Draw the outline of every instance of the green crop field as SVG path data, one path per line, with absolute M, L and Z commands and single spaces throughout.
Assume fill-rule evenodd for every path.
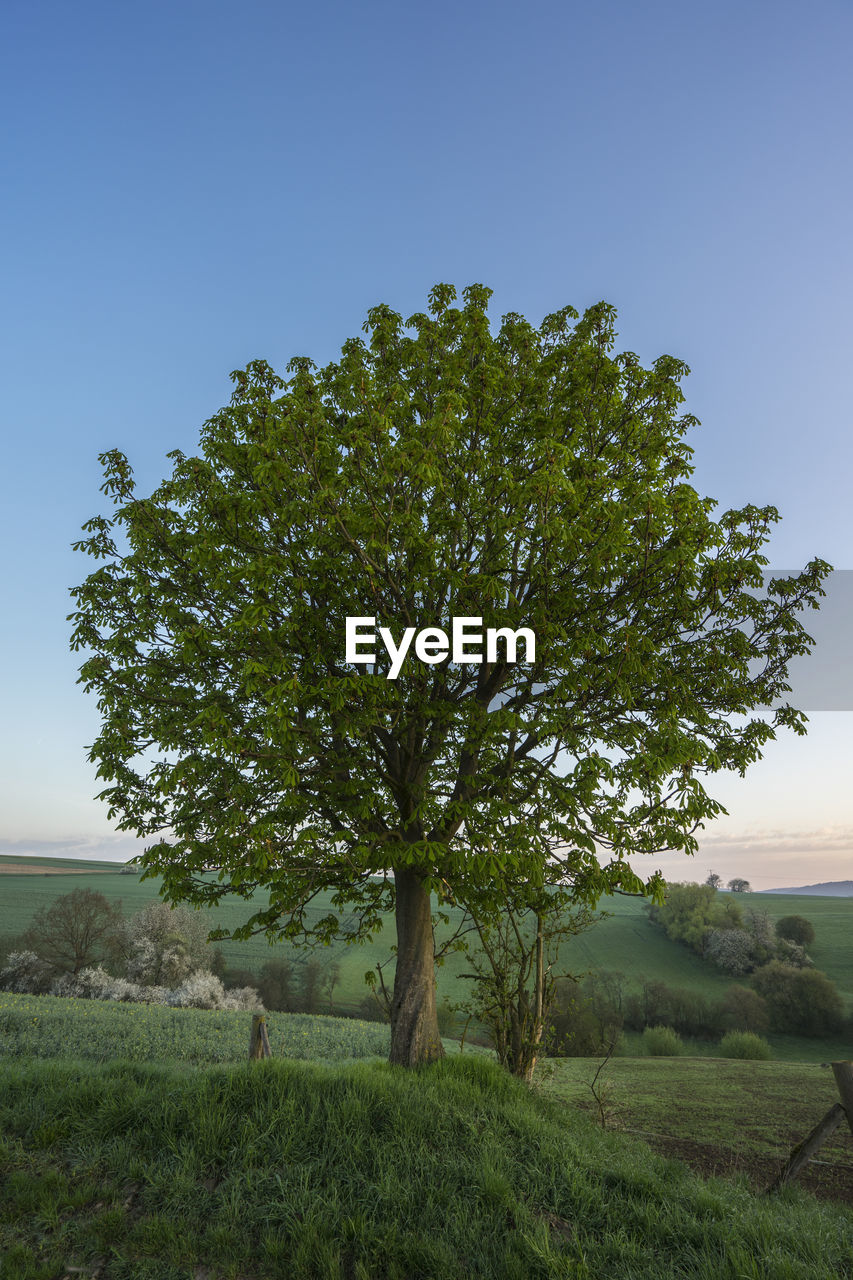
M 548 1061 L 540 1087 L 546 1095 L 601 1119 L 614 1131 L 643 1136 L 658 1152 L 685 1160 L 705 1174 L 746 1175 L 756 1187 L 768 1186 L 794 1145 L 807 1135 L 838 1098 L 833 1073 L 825 1066 L 795 1062 L 746 1062 L 707 1057 L 666 1059 L 612 1058 L 595 1078 L 601 1060 L 557 1059 Z M 853 1137 L 846 1126 L 836 1132 L 802 1174 L 801 1182 L 816 1192 L 853 1204 Z M 601 1109 L 593 1091 L 593 1083 L 601 1101 Z
M 152 1061 L 206 1065 L 243 1061 L 247 1055 L 251 1014 L 228 1011 L 171 1008 L 163 1006 L 0 992 L 0 1057 L 76 1058 L 94 1061 L 109 1061 L 118 1057 L 133 1061 Z M 389 1026 L 346 1018 L 276 1013 L 268 1015 L 268 1030 L 272 1054 L 279 1058 L 341 1060 L 372 1056 L 387 1057 L 390 1043 Z
M 721 999 L 733 979 L 709 966 L 687 948 L 673 942 L 650 924 L 642 900 L 617 895 L 601 902 L 603 917 L 590 930 L 564 943 L 558 967 L 575 975 L 599 969 L 624 973 L 628 988 L 645 978 L 696 991 L 712 1001 Z M 77 887 L 91 887 L 113 900 L 120 899 L 126 916 L 158 899 L 158 879 L 146 880 L 116 870 L 77 874 L 19 874 L 0 871 L 0 938 L 11 938 L 25 929 L 34 911 Z M 303 964 L 308 957 L 327 967 L 337 965 L 339 976 L 331 995 L 330 1012 L 356 1012 L 367 991 L 364 972 L 389 959 L 396 935 L 390 918 L 372 943 L 347 947 L 341 943 L 309 952 L 286 943 L 270 944 L 263 935 L 241 942 L 219 942 L 229 967 L 246 969 L 257 974 L 268 959 L 284 957 Z M 767 911 L 772 919 L 799 913 L 813 922 L 817 938 L 810 950 L 816 964 L 837 984 L 848 1013 L 853 1007 L 853 899 L 744 894 L 737 897 L 742 908 Z M 818 1061 L 853 1054 L 853 1046 L 842 1040 L 820 1041 L 770 1035 L 774 1057 Z M 438 972 L 438 1002 L 463 1000 L 469 988 L 458 976 L 466 970 L 465 958 L 452 953 Z M 210 912 L 211 927 L 233 928 L 246 920 L 250 905 L 237 898 L 224 902 Z M 321 894 L 306 914 L 317 918 L 330 912 L 330 894 Z M 714 1053 L 714 1046 L 700 1042 L 690 1051 Z M 459 912 L 451 912 L 453 927 L 460 918 Z M 440 940 L 448 934 L 443 926 L 436 933 Z M 59 860 L 42 860 L 55 866 Z

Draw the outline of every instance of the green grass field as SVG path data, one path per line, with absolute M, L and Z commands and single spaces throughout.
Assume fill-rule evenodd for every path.
M 560 967 L 575 974 L 598 969 L 623 972 L 631 984 L 646 978 L 694 990 L 711 1000 L 721 999 L 732 980 L 650 925 L 642 901 L 617 895 L 600 904 L 607 917 L 599 920 L 591 930 L 565 943 L 560 956 Z M 128 916 L 158 898 L 158 880 L 140 880 L 117 870 L 87 874 L 0 874 L 0 938 L 13 936 L 25 929 L 35 909 L 78 887 L 91 887 L 113 900 L 120 899 Z M 334 945 L 308 953 L 281 942 L 271 946 L 263 936 L 240 942 L 219 942 L 229 966 L 258 973 L 265 962 L 280 955 L 303 963 L 309 954 L 324 966 L 338 965 L 340 975 L 332 993 L 330 1012 L 355 1012 L 367 993 L 363 973 L 389 958 L 396 935 L 390 920 L 372 943 L 354 946 Z M 853 899 L 745 894 L 738 897 L 742 907 L 766 910 L 773 920 L 789 914 L 802 914 L 814 923 L 817 938 L 810 951 L 816 963 L 838 986 L 848 1012 L 853 1008 Z M 775 1057 L 819 1061 L 853 1055 L 853 1047 L 844 1040 L 820 1041 L 770 1035 Z M 468 987 L 458 976 L 467 968 L 463 957 L 452 954 L 438 972 L 438 1001 L 454 1002 L 465 997 Z M 235 928 L 250 914 L 248 905 L 239 899 L 221 904 L 210 914 L 212 927 Z M 317 918 L 329 912 L 329 895 L 324 893 L 307 913 Z M 713 1046 L 699 1041 L 692 1050 L 704 1054 L 715 1052 Z
M 853 1214 L 847 1206 L 820 1202 L 797 1186 L 771 1197 L 755 1196 L 746 1178 L 702 1180 L 679 1161 L 656 1154 L 638 1137 L 603 1130 L 566 1098 L 536 1096 L 481 1057 L 464 1055 L 414 1073 L 373 1061 L 338 1066 L 277 1060 L 209 1068 L 117 1062 L 0 1060 L 0 1275 L 5 1280 L 45 1280 L 96 1273 L 110 1280 L 345 1280 L 564 1280 L 848 1280 L 853 1274 Z
M 614 1058 L 603 1067 L 594 1086 L 602 1102 L 600 1107 L 591 1088 L 601 1060 L 561 1059 L 548 1061 L 539 1086 L 547 1096 L 590 1113 L 616 1132 L 642 1135 L 659 1153 L 680 1158 L 704 1174 L 745 1175 L 757 1190 L 770 1184 L 793 1146 L 807 1135 L 838 1098 L 832 1071 L 817 1064 L 786 1062 L 748 1062 L 706 1057 L 667 1059 L 641 1058 Z M 846 1127 L 838 1130 L 800 1176 L 801 1184 L 818 1193 L 853 1205 L 853 1137 Z

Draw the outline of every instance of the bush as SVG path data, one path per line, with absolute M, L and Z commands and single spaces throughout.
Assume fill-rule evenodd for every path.
M 251 985 L 246 987 L 226 989 L 224 1001 L 220 1007 L 232 1011 L 241 1011 L 264 1012 L 264 1007 L 257 989 Z
M 722 1023 L 728 1030 L 747 1032 L 760 1032 L 768 1030 L 770 1026 L 769 1008 L 765 999 L 754 990 L 738 984 L 734 984 L 728 988 L 721 1006 Z
M 550 1056 L 597 1057 L 618 1038 L 623 1024 L 621 1009 L 621 975 L 608 973 L 591 974 L 582 984 L 574 978 L 564 977 L 557 981 L 545 1039 L 546 1051 Z
M 144 1001 L 146 989 L 123 978 L 111 976 L 100 965 L 96 967 L 89 967 L 77 973 L 66 973 L 61 975 L 52 983 L 50 991 L 53 995 L 86 999 L 130 1001 Z
M 643 980 L 640 993 L 631 993 L 625 1003 L 625 1023 L 629 1028 L 640 1031 L 649 1026 L 664 1024 L 670 1022 L 671 1006 L 670 989 L 667 984 L 659 980 L 651 981 Z
M 715 1038 L 722 1027 L 719 1008 L 709 1004 L 702 994 L 688 989 L 673 988 L 661 981 L 644 981 L 641 990 L 626 998 L 624 1021 L 626 1026 L 638 1030 L 657 1025 L 668 1025 L 683 1035 Z
M 650 905 L 648 909 L 651 920 L 660 925 L 672 940 L 680 941 L 702 955 L 705 935 L 709 928 L 727 929 L 741 926 L 742 918 L 739 906 L 730 898 L 723 900 L 719 898 L 714 888 L 708 885 L 674 883 L 667 885 L 665 902 L 662 906 Z
M 642 1037 L 642 1048 L 644 1053 L 650 1056 L 659 1057 L 680 1056 L 684 1051 L 684 1046 L 681 1038 L 675 1030 L 668 1026 L 661 1025 L 653 1027 L 647 1027 L 644 1031 Z
M 708 931 L 705 938 L 703 957 L 722 971 L 734 976 L 744 976 L 756 968 L 753 940 L 749 932 L 744 929 L 713 929 Z
M 222 1009 L 225 1003 L 225 991 L 221 980 L 209 971 L 197 971 L 192 974 L 178 987 L 170 991 L 166 1001 L 169 1005 L 177 1007 L 191 1007 L 209 1009 Z
M 296 1012 L 297 1003 L 292 962 L 285 959 L 274 959 L 267 962 L 262 966 L 257 984 L 261 998 L 266 1009 L 284 1012 Z
M 776 922 L 775 930 L 778 937 L 804 948 L 812 944 L 815 938 L 815 931 L 811 921 L 799 915 L 793 915 L 782 918 Z
M 31 950 L 13 952 L 7 956 L 5 967 L 0 972 L 0 989 L 20 994 L 44 994 L 50 989 L 53 972 L 52 967 Z
M 198 970 L 187 978 L 181 986 L 167 993 L 166 1003 L 175 1007 L 190 1007 L 206 1009 L 222 1009 L 242 1011 L 263 1011 L 264 1006 L 256 989 L 252 987 L 238 988 L 226 992 L 220 979 L 209 971 Z
M 439 1031 L 442 1036 L 451 1037 L 457 1029 L 457 1018 L 455 1010 L 446 1002 L 441 1002 L 436 1009 Z
M 814 968 L 813 962 L 806 952 L 803 946 L 787 939 L 779 938 L 776 944 L 776 958 L 785 964 L 795 968 Z
M 826 975 L 815 969 L 798 969 L 775 960 L 755 972 L 753 982 L 756 990 L 768 1003 L 772 1027 L 779 1032 L 818 1037 L 839 1033 L 843 1025 L 843 1008 L 840 996 L 835 986 Z
M 223 973 L 217 974 L 227 991 L 237 988 L 258 987 L 258 977 L 250 970 L 239 968 L 226 968 Z
M 390 1023 L 390 1015 L 375 995 L 368 993 L 363 997 L 358 1006 L 357 1017 L 361 1020 L 369 1022 Z
M 109 974 L 100 965 L 82 970 L 76 974 L 68 973 L 62 974 L 51 983 L 50 990 L 51 995 L 81 999 L 108 1000 L 164 1005 L 170 993 L 166 987 L 141 985 Z
M 767 1041 L 754 1033 L 746 1031 L 731 1031 L 724 1036 L 720 1044 L 720 1055 L 725 1058 L 736 1059 L 761 1060 L 768 1060 L 772 1056 L 770 1047 Z

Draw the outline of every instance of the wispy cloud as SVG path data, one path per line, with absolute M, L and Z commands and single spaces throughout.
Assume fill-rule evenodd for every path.
M 741 832 L 714 831 L 698 835 L 700 852 L 767 854 L 831 854 L 848 853 L 853 859 L 853 828 L 835 825 L 808 831 L 793 832 L 783 829 L 754 829 Z
M 720 874 L 725 882 L 734 877 L 747 878 L 754 889 L 778 888 L 833 881 L 853 878 L 853 829 L 842 824 L 801 831 L 778 828 L 757 828 L 718 830 L 699 834 L 699 850 L 692 858 L 678 852 L 647 856 L 634 856 L 629 860 L 638 874 L 645 876 L 657 868 L 670 881 L 703 881 L 711 869 Z
M 112 836 L 81 836 L 51 839 L 18 840 L 0 837 L 0 854 L 19 856 L 37 856 L 55 858 L 72 858 L 86 860 L 124 861 L 141 853 L 145 843 L 127 834 L 120 833 Z

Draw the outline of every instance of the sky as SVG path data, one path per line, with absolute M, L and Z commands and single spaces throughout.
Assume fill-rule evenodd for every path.
M 767 552 L 771 568 L 797 569 L 817 555 L 851 578 L 850 298 L 853 294 L 851 127 L 853 12 L 847 3 L 635 3 L 631 0 L 404 4 L 181 1 L 127 5 L 6 0 L 0 18 L 2 330 L 2 552 L 5 625 L 0 628 L 0 852 L 128 858 L 142 845 L 109 822 L 86 751 L 99 729 L 95 702 L 75 683 L 81 658 L 69 650 L 70 591 L 95 565 L 70 547 L 85 520 L 106 509 L 97 454 L 117 446 L 129 455 L 140 491 L 153 488 L 169 470 L 168 450 L 196 451 L 200 427 L 231 395 L 230 371 L 262 357 L 281 371 L 294 354 L 330 361 L 378 301 L 412 315 L 436 282 L 488 284 L 493 318 L 514 310 L 534 321 L 568 303 L 581 310 L 602 298 L 618 308 L 618 345 L 648 362 L 667 352 L 690 365 L 684 408 L 702 422 L 691 432 L 697 489 L 726 507 L 772 503 L 782 513 Z M 756 889 L 853 878 L 853 811 L 849 797 L 853 704 L 846 665 L 850 634 L 842 607 L 821 660 L 830 693 L 812 698 L 808 737 L 781 736 L 746 776 L 715 780 L 713 792 L 730 810 L 702 835 L 699 854 L 648 859 L 672 879 L 746 876 Z

